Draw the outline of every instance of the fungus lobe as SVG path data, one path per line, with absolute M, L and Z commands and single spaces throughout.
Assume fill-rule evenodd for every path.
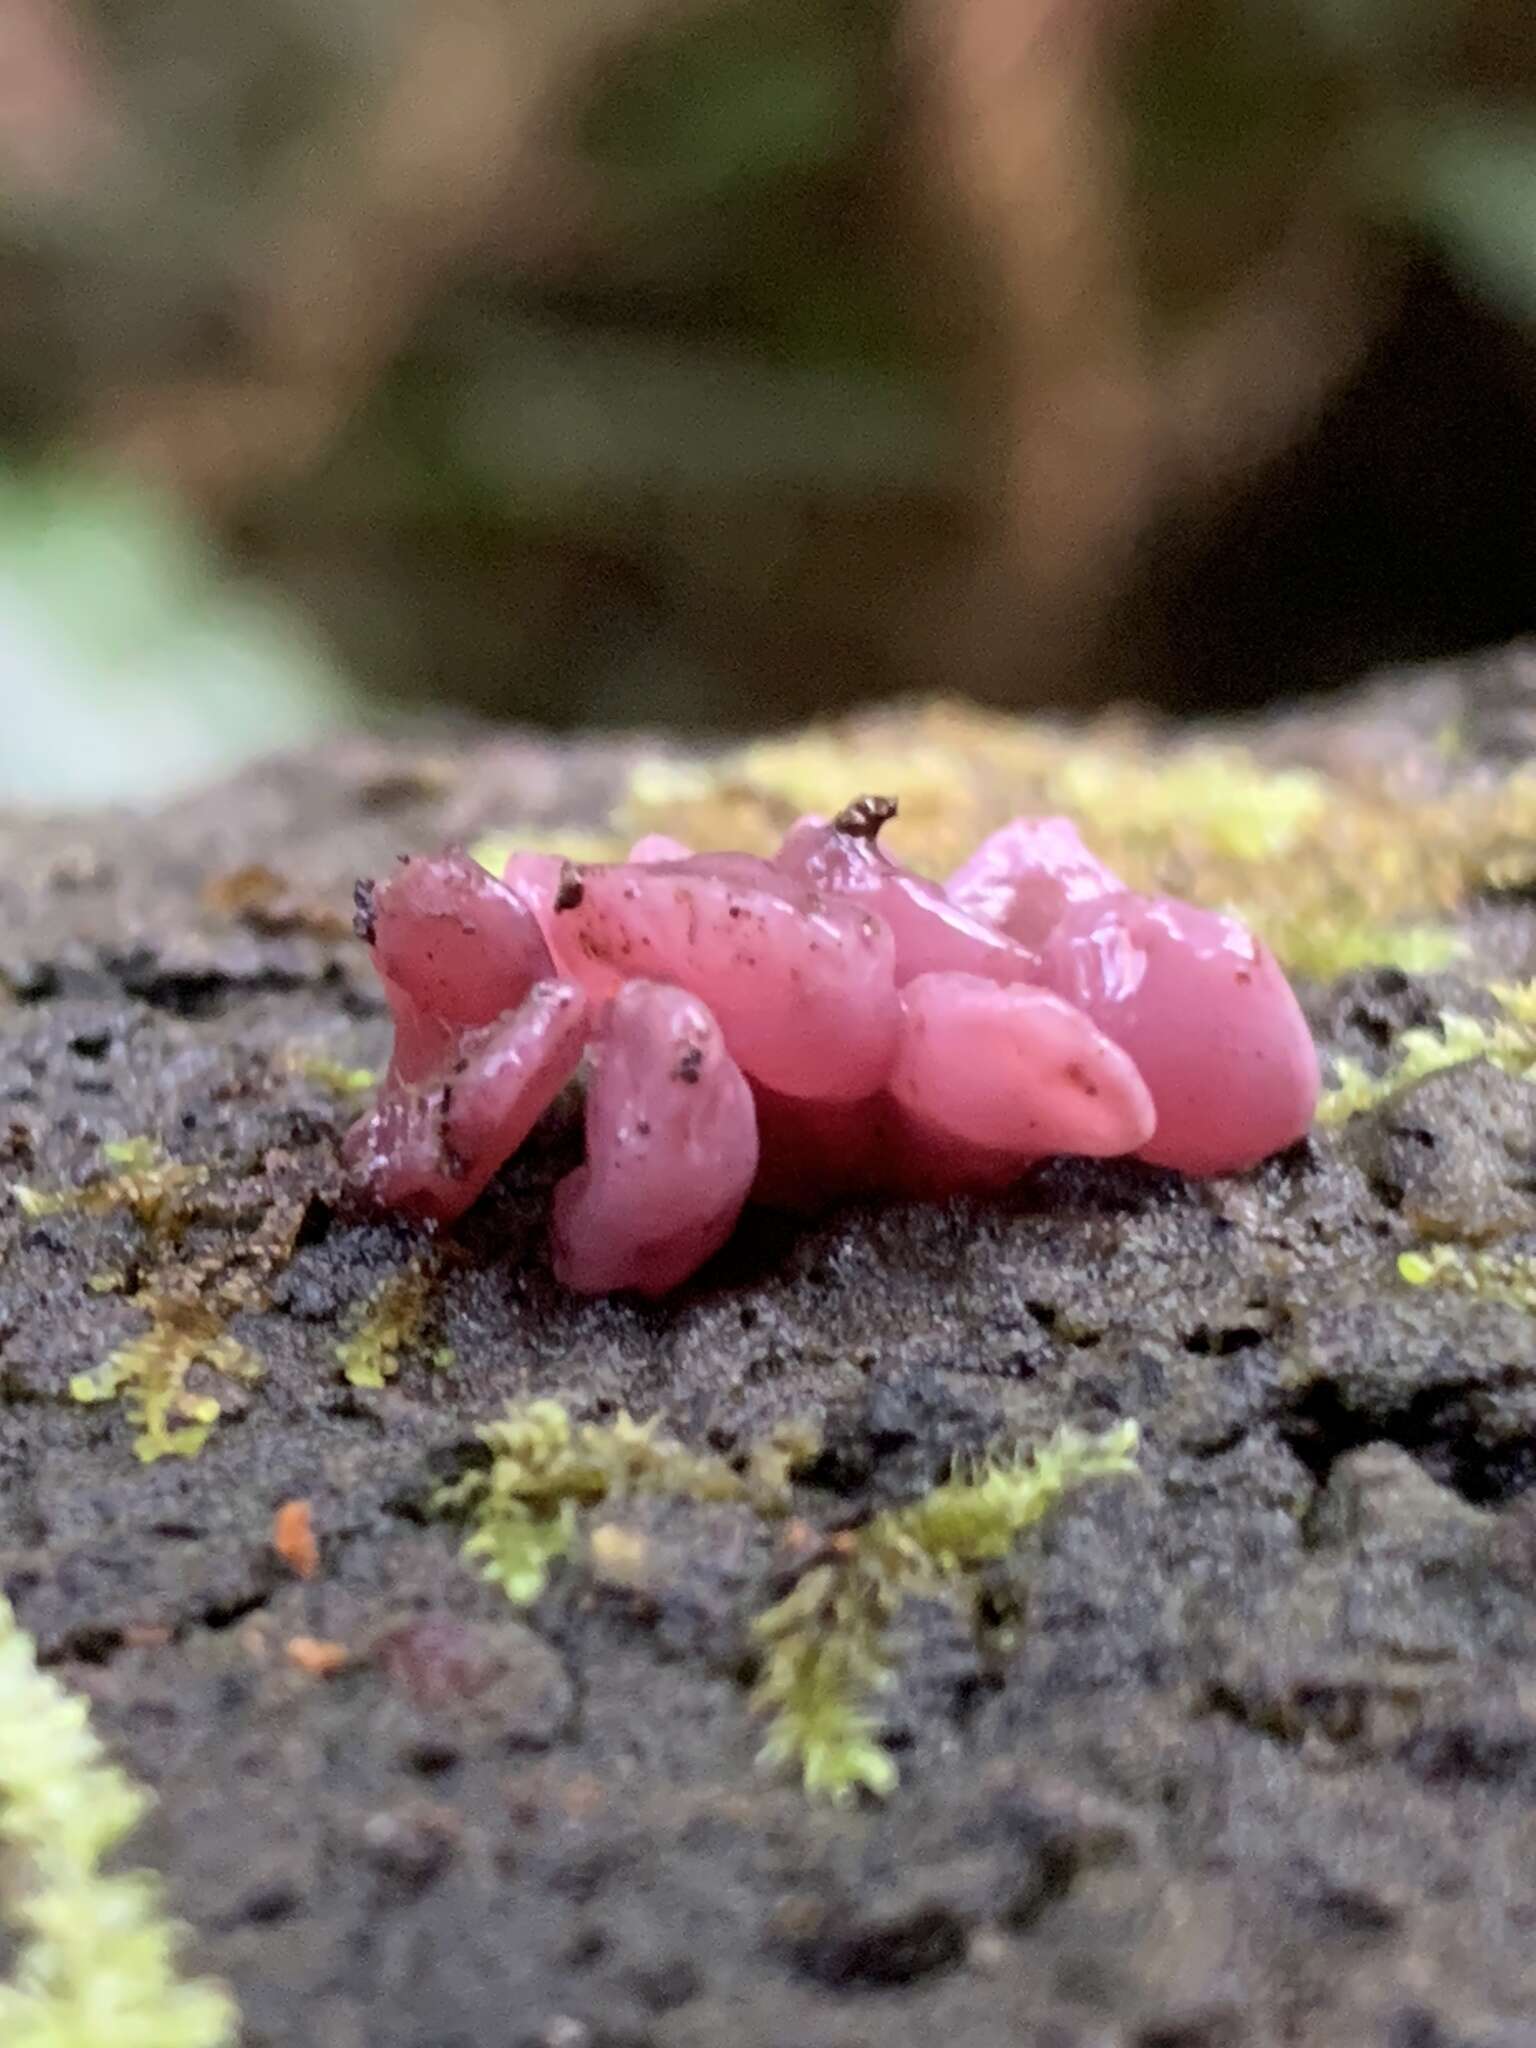
M 758 1135 L 751 1094 L 739 1067 L 727 1052 L 720 1027 L 702 1002 L 676 987 L 633 980 L 609 1003 L 593 1040 L 586 1106 L 586 1162 L 555 1188 L 553 1216 L 554 1266 L 558 1278 L 580 1292 L 630 1290 L 656 1296 L 679 1284 L 725 1243 L 746 1201 L 758 1163 Z

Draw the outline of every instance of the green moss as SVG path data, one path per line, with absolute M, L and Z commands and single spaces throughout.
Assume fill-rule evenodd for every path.
M 487 834 L 469 846 L 470 858 L 499 878 L 513 853 L 546 853 L 581 862 L 609 861 L 622 858 L 625 848 L 619 834 L 600 834 L 571 830 L 552 834 L 537 827 Z
M 1052 797 L 1091 832 L 1134 830 L 1145 842 L 1163 843 L 1175 835 L 1189 836 L 1218 856 L 1243 863 L 1261 862 L 1283 856 L 1325 819 L 1330 799 L 1327 784 L 1310 771 L 1265 769 L 1241 749 L 1197 744 L 1158 754 L 1139 749 L 1123 751 L 1087 746 L 1066 753 L 1054 777 Z
M 860 1789 L 884 1796 L 897 1784 L 897 1768 L 883 1744 L 871 1701 L 892 1681 L 888 1632 L 903 1601 L 917 1592 L 975 1598 L 972 1574 L 1001 1555 L 1071 1489 L 1093 1478 L 1132 1471 L 1138 1431 L 1128 1422 L 1099 1438 L 1065 1430 L 1032 1455 L 998 1455 L 954 1475 L 913 1504 L 878 1515 L 863 1529 L 831 1535 L 791 1592 L 754 1624 L 763 1652 L 753 1703 L 769 1724 L 761 1755 L 766 1764 L 794 1766 L 810 1795 L 843 1801 Z M 644 1493 L 704 1502 L 740 1502 L 774 1518 L 789 1511 L 793 1473 L 815 1454 L 816 1435 L 802 1426 L 786 1426 L 752 1451 L 743 1468 L 713 1454 L 693 1451 L 662 1432 L 656 1419 L 641 1423 L 622 1413 L 610 1423 L 577 1422 L 554 1400 L 522 1404 L 478 1432 L 490 1458 L 436 1495 L 437 1509 L 470 1521 L 463 1555 L 520 1606 L 544 1592 L 552 1563 L 577 1553 L 583 1512 L 613 1499 Z
M 942 876 L 1011 815 L 1068 813 L 1096 853 L 1134 888 L 1232 907 L 1261 933 L 1290 972 L 1323 982 L 1369 964 L 1422 974 L 1446 969 L 1468 950 L 1453 923 L 1476 890 L 1525 885 L 1536 828 L 1536 775 L 1524 769 L 1501 781 L 1405 773 L 1402 760 L 1350 758 L 1332 772 L 1267 762 L 1250 747 L 1217 741 L 1169 742 L 1155 730 L 1115 716 L 1076 729 L 940 703 L 914 711 L 878 712 L 686 761 L 662 755 L 638 758 L 609 820 L 615 839 L 595 844 L 497 837 L 475 847 L 477 858 L 498 871 L 513 845 L 533 843 L 577 857 L 612 857 L 623 841 L 652 830 L 673 834 L 692 846 L 770 853 L 793 816 L 835 812 L 858 790 L 899 795 L 901 810 L 881 843 L 923 872 Z
M 71 1378 L 69 1396 L 82 1404 L 122 1398 L 135 1431 L 135 1454 L 146 1463 L 167 1456 L 192 1456 L 202 1449 L 222 1410 L 218 1397 L 189 1386 L 189 1377 L 197 1366 L 248 1382 L 260 1366 L 226 1328 L 228 1313 L 245 1302 L 238 1287 L 228 1301 L 221 1299 L 219 1283 L 227 1270 L 221 1262 L 176 1262 L 173 1250 L 190 1216 L 194 1197 L 210 1183 L 208 1168 L 169 1159 L 152 1139 L 135 1138 L 102 1145 L 103 1162 L 117 1171 L 76 1188 L 46 1193 L 20 1186 L 12 1191 L 27 1216 L 36 1218 L 69 1213 L 94 1216 L 125 1209 L 133 1215 L 162 1259 L 131 1298 L 150 1318 L 145 1332 L 116 1349 L 100 1366 Z M 126 1276 L 115 1270 L 89 1275 L 85 1284 L 93 1292 L 116 1291 Z
M 350 1067 L 324 1054 L 297 1052 L 289 1057 L 288 1066 L 291 1072 L 345 1101 L 369 1092 L 376 1086 L 379 1078 L 377 1071 L 367 1067 Z
M 1126 1422 L 1098 1437 L 1065 1428 L 1032 1454 L 1013 1453 L 984 1460 L 975 1470 L 954 1475 L 911 1505 L 881 1517 L 889 1535 L 913 1546 L 933 1572 L 946 1577 L 1004 1556 L 1021 1534 L 1049 1514 L 1068 1493 L 1092 1479 L 1132 1473 L 1140 1435 L 1134 1422 Z
M 1373 1076 L 1360 1063 L 1346 1059 L 1336 1060 L 1336 1085 L 1322 1096 L 1316 1120 L 1325 1127 L 1337 1125 L 1392 1098 L 1432 1074 L 1477 1060 L 1486 1060 L 1506 1072 L 1524 1078 L 1536 1073 L 1536 983 L 1491 985 L 1491 991 L 1504 1013 L 1497 1019 L 1483 1020 L 1458 1012 L 1443 1012 L 1436 1028 L 1416 1028 L 1405 1032 L 1395 1041 L 1393 1062 L 1381 1076 Z
M 1489 990 L 1511 1021 L 1536 1033 L 1536 978 L 1520 983 L 1491 983 Z
M 540 1400 L 511 1407 L 502 1419 L 477 1431 L 490 1459 L 438 1493 L 436 1504 L 442 1512 L 466 1515 L 472 1526 L 463 1554 L 519 1605 L 530 1604 L 545 1588 L 551 1563 L 572 1553 L 579 1537 L 579 1512 L 611 1499 L 646 1493 L 704 1501 L 751 1503 L 766 1513 L 787 1509 L 791 1471 L 815 1450 L 814 1438 L 802 1429 L 778 1432 L 739 1470 L 721 1456 L 693 1451 L 661 1432 L 657 1417 L 641 1424 L 622 1412 L 610 1423 L 576 1422 L 556 1401 Z
M 182 1933 L 165 1917 L 156 1880 L 146 1873 L 102 1869 L 143 1816 L 148 1800 L 107 1758 L 90 1728 L 85 1705 L 38 1667 L 33 1646 L 0 1597 L 0 1849 L 0 1907 L 20 1938 L 14 1981 L 0 1985 L 0 2039 L 7 2048 L 234 2048 L 239 2020 L 228 1994 L 216 1983 L 178 1980 L 174 1964 Z
M 1367 963 L 1426 973 L 1449 964 L 1462 950 L 1453 924 L 1478 890 L 1525 885 L 1536 831 L 1536 775 L 1525 768 L 1502 780 L 1413 773 L 1400 757 L 1347 753 L 1332 773 L 1271 763 L 1241 744 L 1165 741 L 1158 731 L 1115 716 L 1076 729 L 938 703 L 915 711 L 875 712 L 698 761 L 639 760 L 611 821 L 626 834 L 663 830 L 695 846 L 771 851 L 790 818 L 802 811 L 834 812 L 856 790 L 882 790 L 900 797 L 901 815 L 881 838 L 891 852 L 928 874 L 943 875 L 1011 815 L 1068 812 L 1095 852 L 1134 888 L 1240 908 L 1290 970 L 1322 980 Z
M 348 1383 L 359 1388 L 380 1389 L 396 1376 L 407 1353 L 423 1346 L 432 1307 L 435 1270 L 427 1259 L 417 1259 L 384 1281 L 368 1299 L 353 1309 L 353 1332 L 337 1346 L 337 1360 Z M 443 1346 L 432 1351 L 432 1363 L 446 1366 L 452 1354 Z
M 146 1172 L 163 1163 L 163 1156 L 157 1144 L 146 1136 L 118 1141 L 104 1141 L 101 1147 L 102 1156 L 108 1163 L 125 1171 Z
M 1428 974 L 1444 971 L 1467 953 L 1465 942 L 1452 930 L 1432 924 L 1389 925 L 1358 917 L 1331 917 L 1321 912 L 1290 917 L 1271 911 L 1248 912 L 1240 905 L 1235 909 L 1257 928 L 1287 969 L 1295 975 L 1323 983 L 1368 966 L 1394 967 L 1409 974 Z
M 44 1191 L 19 1183 L 12 1187 L 13 1198 L 29 1220 L 67 1213 L 102 1215 L 126 1208 L 148 1229 L 157 1226 L 194 1190 L 207 1184 L 208 1169 L 169 1159 L 151 1139 L 137 1138 L 102 1144 L 103 1163 L 118 1170 L 74 1188 Z
M 811 1567 L 788 1596 L 755 1623 L 764 1654 L 753 1702 L 771 1721 L 761 1760 L 798 1769 L 807 1793 L 841 1802 L 862 1788 L 883 1796 L 895 1787 L 897 1769 L 882 1745 L 868 1701 L 892 1681 L 887 1632 L 903 1601 L 914 1593 L 943 1594 L 973 1601 L 975 1568 L 1004 1555 L 1023 1532 L 1048 1514 L 1069 1491 L 1091 1479 L 1133 1471 L 1138 1434 L 1131 1422 L 1098 1438 L 1064 1430 L 1031 1456 L 1008 1454 L 952 1477 L 909 1506 L 879 1515 L 864 1528 L 840 1539 L 841 1555 Z
M 903 1547 L 885 1556 L 872 1527 L 844 1541 L 843 1556 L 805 1571 L 790 1594 L 757 1620 L 754 1628 L 762 1645 L 761 1673 L 753 1695 L 753 1704 L 770 1722 L 758 1759 L 765 1767 L 797 1770 L 807 1795 L 841 1803 L 862 1789 L 882 1798 L 895 1789 L 899 1773 L 880 1737 L 880 1725 L 869 1703 L 895 1680 L 887 1646 L 888 1630 L 911 1579 L 914 1560 Z
M 135 1431 L 134 1452 L 144 1462 L 199 1453 L 224 1410 L 218 1396 L 193 1384 L 193 1374 L 209 1372 L 247 1383 L 260 1376 L 260 1362 L 228 1329 L 233 1314 L 265 1306 L 267 1283 L 290 1258 L 302 1214 L 302 1202 L 274 1202 L 263 1187 L 253 1229 L 247 1206 L 225 1214 L 209 1168 L 168 1159 L 150 1139 L 133 1139 L 102 1146 L 104 1162 L 118 1171 L 74 1189 L 45 1193 L 26 1187 L 12 1191 L 31 1218 L 70 1213 L 90 1217 L 127 1209 L 145 1232 L 143 1275 L 130 1300 L 148 1318 L 148 1328 L 68 1383 L 71 1399 L 88 1404 L 121 1398 Z M 191 1225 L 215 1214 L 235 1229 L 228 1251 L 198 1258 L 186 1257 L 182 1241 Z M 115 1292 L 129 1284 L 125 1271 L 113 1268 L 88 1274 L 84 1285 L 93 1293 Z
M 1070 812 L 1094 845 L 1128 868 L 1177 846 L 1244 869 L 1281 857 L 1322 828 L 1330 806 L 1330 787 L 1311 770 L 1265 768 L 1243 747 L 1198 743 L 1163 750 L 1143 736 L 1108 723 L 1080 739 L 1049 725 L 1009 720 L 938 704 L 909 721 L 874 719 L 750 744 L 706 764 L 655 758 L 639 761 L 612 823 L 625 834 L 669 828 L 703 844 L 741 843 L 760 848 L 792 815 L 835 812 L 857 790 L 884 790 L 901 796 L 901 823 L 889 836 L 920 864 L 938 873 L 1013 809 Z
M 1399 1276 L 1411 1286 L 1449 1288 L 1536 1314 L 1536 1255 L 1477 1251 L 1441 1244 L 1403 1253 L 1397 1261 Z
M 117 1349 L 101 1366 L 70 1381 L 70 1395 L 83 1403 L 121 1397 L 135 1430 L 134 1452 L 141 1461 L 198 1454 L 224 1411 L 220 1399 L 190 1383 L 193 1373 L 212 1372 L 247 1385 L 261 1376 L 261 1362 L 229 1329 L 233 1315 L 266 1307 L 271 1280 L 290 1260 L 303 1212 L 301 1201 L 273 1202 L 269 1198 L 258 1225 L 224 1251 L 195 1259 L 184 1256 L 177 1239 L 185 1218 L 177 1215 L 149 1233 L 151 1250 L 159 1253 L 131 1300 L 150 1320 L 146 1332 Z
M 213 1394 L 197 1392 L 188 1385 L 189 1374 L 198 1366 L 248 1383 L 260 1375 L 260 1362 L 230 1334 L 220 1310 L 200 1300 L 168 1298 L 153 1294 L 135 1298 L 150 1312 L 150 1329 L 113 1352 L 101 1366 L 71 1378 L 68 1391 L 74 1400 L 88 1404 L 122 1397 L 135 1434 L 135 1455 L 146 1464 L 167 1456 L 191 1457 L 202 1450 L 223 1409 Z

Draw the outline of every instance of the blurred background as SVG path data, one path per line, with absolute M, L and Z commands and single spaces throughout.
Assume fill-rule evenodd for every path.
M 833 713 L 872 695 L 966 695 L 1023 708 L 1074 709 L 1130 694 L 1183 710 L 1235 709 L 1536 627 L 1536 9 L 1529 0 L 317 0 L 0 0 L 0 799 L 36 803 L 142 797 L 338 723 L 425 711 L 717 733 Z

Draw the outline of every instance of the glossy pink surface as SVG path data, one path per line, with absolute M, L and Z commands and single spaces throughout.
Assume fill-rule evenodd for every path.
M 1087 1015 L 1136 1062 L 1157 1109 L 1156 1133 L 1137 1149 L 1144 1160 L 1193 1174 L 1239 1172 L 1295 1142 L 1309 1129 L 1319 1090 L 1319 1065 L 1310 1032 L 1292 991 L 1271 953 L 1237 920 L 1168 899 L 1148 899 L 1127 892 L 1071 906 L 1044 948 L 1050 986 Z
M 628 855 L 629 862 L 645 864 L 683 860 L 692 857 L 692 849 L 682 842 L 664 834 L 648 834 L 633 842 Z
M 632 980 L 607 1007 L 592 1044 L 586 1108 L 587 1161 L 558 1185 L 554 1199 L 554 1269 L 561 1282 L 580 1292 L 597 1293 L 628 1289 L 655 1296 L 680 1284 L 727 1240 L 744 1205 L 758 1164 L 758 1136 L 751 1094 L 711 1014 L 700 1001 L 675 987 Z
M 1068 906 L 1123 889 L 1121 881 L 1088 851 L 1071 820 L 1059 817 L 1037 819 L 1017 818 L 990 835 L 944 885 L 946 895 L 961 908 L 1001 929 L 1022 946 L 1039 948 Z
M 943 887 L 893 862 L 870 835 L 839 830 L 838 824 L 807 816 L 791 828 L 774 860 L 775 868 L 828 895 L 859 902 L 890 926 L 895 944 L 895 978 L 899 987 L 918 975 L 940 970 L 981 975 L 1000 983 L 1039 978 L 1039 957 L 952 900 Z
M 1127 1155 L 1194 1174 L 1245 1170 L 1308 1130 L 1319 1090 L 1316 1054 L 1296 1000 L 1271 954 L 1235 919 L 1125 890 L 1062 819 L 1017 820 L 991 836 L 944 888 L 891 862 L 875 842 L 892 805 L 863 797 L 832 821 L 801 819 L 773 861 L 731 852 L 696 855 L 660 834 L 636 842 L 628 862 L 579 866 L 542 853 L 514 855 L 500 883 L 458 853 L 408 861 L 382 885 L 359 887 L 359 931 L 370 940 L 395 1025 L 395 1048 L 378 1104 L 345 1141 L 349 1169 L 375 1201 L 445 1223 L 460 1215 L 517 1147 L 589 1051 L 585 1162 L 555 1190 L 554 1267 L 578 1291 L 664 1293 L 684 1281 L 725 1242 L 746 1199 L 804 1210 L 855 1194 L 944 1198 L 1004 1189 L 1046 1155 Z
M 1157 1122 L 1151 1096 L 1133 1060 L 1102 1033 L 1084 1012 L 1043 989 L 1022 985 L 1001 988 L 983 979 L 965 974 L 924 974 L 902 991 L 903 1020 L 890 1090 L 897 1103 L 925 1126 L 972 1145 L 985 1145 L 1026 1162 L 1059 1153 L 1106 1157 L 1133 1151 L 1150 1141 Z
M 414 857 L 401 862 L 394 873 L 359 898 L 359 916 L 369 923 L 375 963 L 396 1021 L 395 1071 L 408 1078 L 427 1072 L 444 1051 L 457 1029 L 488 1024 L 519 1003 L 535 981 L 553 973 L 552 960 L 535 917 L 521 900 L 465 854 L 455 850 L 433 858 Z
M 678 861 L 582 868 L 568 908 L 556 911 L 556 950 L 561 963 L 584 959 L 624 978 L 639 976 L 675 984 L 709 1005 L 743 1071 L 783 1093 L 832 1100 L 854 1100 L 879 1088 L 891 1066 L 897 1026 L 893 939 L 889 927 L 854 903 L 822 896 L 751 857 L 713 855 Z
M 406 1080 L 392 1063 L 375 1108 L 349 1131 L 343 1150 L 347 1166 L 380 1204 L 444 1223 L 462 1215 L 519 1145 L 576 1070 L 588 1028 L 588 999 L 577 984 L 551 980 L 536 983 L 517 1006 L 489 1025 L 455 1031 L 450 1047 L 430 1073 Z

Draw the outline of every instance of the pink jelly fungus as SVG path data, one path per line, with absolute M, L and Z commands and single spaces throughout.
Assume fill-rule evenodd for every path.
M 1119 879 L 1087 850 L 1073 824 L 1063 817 L 1015 819 L 988 837 L 943 886 L 948 899 L 975 917 L 998 927 L 1020 946 L 1040 948 L 1068 906 L 1124 888 Z
M 684 843 L 664 834 L 648 834 L 635 841 L 630 850 L 628 857 L 631 863 L 649 864 L 689 859 L 693 851 Z
M 552 962 L 538 924 L 520 898 L 462 852 L 454 851 L 434 859 L 409 858 L 365 899 L 371 922 L 375 964 L 382 979 L 399 987 L 427 1015 L 447 1026 L 487 1024 L 517 1003 L 537 979 L 549 975 Z
M 895 975 L 898 986 L 929 972 L 951 971 L 983 976 L 1000 983 L 1039 978 L 1039 959 L 1006 934 L 953 901 L 941 886 L 893 862 L 876 843 L 876 833 L 895 808 L 879 799 L 863 799 L 830 822 L 808 816 L 794 825 L 774 859 L 775 867 L 819 891 L 860 902 L 890 926 L 895 944 Z
M 747 1200 L 806 1211 L 849 1196 L 945 1197 L 1002 1191 L 1049 1155 L 1120 1156 L 1192 1174 L 1243 1171 L 1306 1134 L 1320 1083 L 1311 1035 L 1281 970 L 1260 941 L 1234 918 L 1129 891 L 1086 849 L 1067 819 L 1016 820 L 992 835 L 943 887 L 898 865 L 876 843 L 893 803 L 865 796 L 832 819 L 802 818 L 772 861 L 737 853 L 696 854 L 662 834 L 638 840 L 625 863 L 577 865 L 539 852 L 513 855 L 499 881 L 458 852 L 406 861 L 385 883 L 358 886 L 358 930 L 370 943 L 395 1025 L 395 1046 L 377 1105 L 346 1138 L 350 1174 L 374 1202 L 446 1224 L 464 1213 L 586 1059 L 585 1160 L 554 1193 L 553 1265 L 576 1291 L 663 1294 L 689 1278 L 726 1240 Z
M 558 1185 L 554 1199 L 554 1266 L 557 1277 L 580 1292 L 632 1289 L 651 1296 L 666 1292 L 692 1274 L 729 1236 L 751 1189 L 758 1162 L 757 1124 L 750 1091 L 706 1005 L 680 989 L 646 981 L 628 982 L 607 1007 L 593 1041 L 586 1107 L 586 1163 Z
M 383 1204 L 444 1223 L 461 1216 L 518 1147 L 578 1067 L 587 1033 L 588 1001 L 578 984 L 552 980 L 535 983 L 517 1006 L 491 1024 L 459 1032 L 435 1071 L 406 1080 L 392 1063 L 375 1109 L 351 1129 L 345 1144 L 346 1162 Z
M 369 943 L 397 1027 L 392 1065 L 399 1078 L 413 1082 L 433 1070 L 463 1028 L 489 1024 L 517 1005 L 536 981 L 553 973 L 551 957 L 537 922 L 523 902 L 465 854 L 455 849 L 433 859 L 406 859 L 385 882 L 358 886 L 356 928 Z
M 1021 985 L 1001 987 L 974 975 L 935 973 L 916 977 L 902 993 L 903 1020 L 889 1090 L 904 1110 L 929 1128 L 974 1145 L 986 1145 L 1025 1161 L 1062 1153 L 1106 1158 L 1135 1150 L 1151 1141 L 1157 1121 L 1151 1096 L 1133 1060 L 1102 1033 L 1084 1012 L 1043 989 Z
M 679 986 L 710 1006 L 741 1069 L 780 1092 L 820 1099 L 855 1100 L 874 1092 L 885 1080 L 894 1054 L 898 1017 L 890 926 L 850 902 L 822 896 L 751 857 L 713 855 L 678 861 L 574 869 L 556 902 L 556 957 L 574 973 L 582 960 L 612 975 L 655 979 Z
M 1272 954 L 1237 920 L 1168 899 L 1150 899 L 1126 892 L 1071 905 L 1044 947 L 1047 979 L 1059 995 L 1085 1013 L 1136 1062 L 1156 1108 L 1156 1132 L 1136 1148 L 1142 1159 L 1194 1175 L 1239 1172 L 1292 1143 L 1309 1128 L 1320 1088 L 1316 1047 L 1296 999 Z

